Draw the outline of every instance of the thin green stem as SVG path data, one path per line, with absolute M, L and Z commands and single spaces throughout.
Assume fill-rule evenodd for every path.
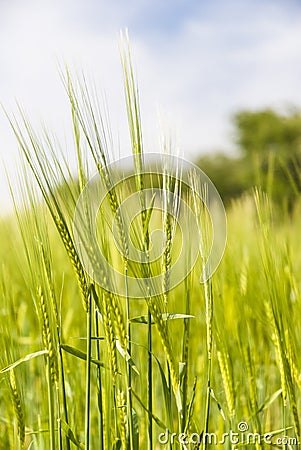
M 50 444 L 50 450 L 56 450 L 55 441 L 55 421 L 54 417 L 55 413 L 54 408 L 54 401 L 53 394 L 52 377 L 50 363 L 49 357 L 47 357 L 47 361 L 46 366 L 47 364 L 46 373 L 47 377 L 48 397 L 49 418 L 49 422 Z
M 118 406 L 116 397 L 116 384 L 114 384 L 113 387 L 113 393 L 114 411 L 114 421 L 115 435 L 115 439 L 117 439 L 118 433 Z
M 62 434 L 61 423 L 60 416 L 61 418 L 60 403 L 60 396 L 59 387 L 57 383 L 56 384 L 56 399 L 58 415 L 57 424 L 58 424 L 57 428 L 58 442 L 58 450 L 62 450 L 63 447 L 62 442 Z
M 134 450 L 134 440 L 133 425 L 132 402 L 132 377 L 131 366 L 128 360 L 127 365 L 127 410 L 128 430 L 129 438 L 130 450 Z M 130 356 L 131 354 L 131 340 L 132 338 L 131 333 L 130 310 L 130 301 L 128 293 L 128 271 L 127 264 L 125 261 L 124 268 L 126 288 L 126 314 L 127 324 L 128 344 L 127 351 Z
M 211 383 L 212 361 L 212 330 L 213 310 L 212 291 L 212 287 L 211 280 L 204 282 L 205 299 L 206 305 L 206 328 L 207 350 L 207 384 L 206 399 L 205 408 L 204 431 L 204 436 L 207 436 L 209 428 L 210 403 L 211 395 Z M 203 450 L 207 450 L 207 439 L 204 439 Z
M 152 318 L 151 311 L 148 305 L 147 319 L 148 323 L 147 322 L 148 329 L 147 338 L 148 340 L 147 345 L 148 349 L 148 353 L 147 368 L 148 366 L 147 375 L 147 394 L 148 416 L 148 440 L 149 450 L 152 450 L 153 446 L 153 390 L 153 386 L 152 353 Z M 147 264 L 146 273 L 147 275 L 146 279 L 149 279 L 150 275 L 149 256 L 149 235 L 148 230 L 146 230 L 144 246 L 144 250 L 146 255 L 147 260 Z M 151 300 L 151 295 L 150 288 L 151 287 L 147 286 L 147 291 L 148 302 L 152 301 Z
M 211 389 L 211 370 L 212 364 L 211 357 L 208 361 L 207 374 L 207 384 L 206 397 L 205 410 L 204 431 L 204 436 L 206 437 L 208 435 L 209 425 L 210 403 L 210 401 L 211 395 L 210 393 Z M 203 449 L 206 450 L 207 448 L 207 439 L 205 438 L 204 441 L 203 445 Z
M 103 429 L 104 425 L 103 414 L 102 388 L 102 381 L 101 368 L 99 365 L 97 368 L 98 400 L 99 422 L 99 445 L 100 445 L 99 449 L 102 450 L 104 449 L 104 440 Z M 100 337 L 99 334 L 99 329 L 98 314 L 96 310 L 94 315 L 95 319 L 95 326 L 96 338 Z M 99 361 L 101 360 L 100 343 L 99 339 L 97 339 L 96 342 L 96 350 L 97 358 Z
M 152 378 L 152 318 L 149 308 L 148 311 L 148 386 L 147 384 L 148 390 L 148 430 L 149 446 L 149 450 L 152 450 L 153 446 L 153 428 L 152 417 L 153 411 L 152 397 L 153 393 Z
M 67 401 L 65 383 L 65 377 L 62 352 L 61 346 L 61 342 L 59 328 L 57 329 L 58 345 L 58 349 L 59 361 L 61 385 L 62 392 L 63 410 L 63 416 L 66 423 L 68 424 L 68 412 Z M 65 439 L 66 446 L 66 450 L 70 450 L 70 442 L 68 437 L 66 435 L 66 441 Z
M 86 363 L 86 389 L 85 412 L 85 449 L 88 450 L 90 449 L 90 403 L 91 381 L 91 334 L 92 317 L 91 310 L 91 294 L 89 297 L 89 302 L 88 309 L 86 314 L 87 324 L 86 329 L 87 327 L 87 341 L 86 346 L 87 344 L 86 351 L 87 356 Z
M 183 343 L 182 352 L 182 361 L 184 365 L 184 373 L 182 383 L 182 395 L 183 415 L 181 423 L 181 432 L 184 432 L 186 428 L 187 408 L 187 392 L 188 378 L 189 356 L 189 346 L 190 324 L 190 319 L 184 319 Z M 185 314 L 190 316 L 190 288 L 188 284 L 188 280 L 186 278 L 185 283 L 186 287 L 185 300 Z
M 282 426 L 285 431 L 286 425 L 286 407 L 284 399 L 282 398 L 283 402 L 282 400 Z M 283 449 L 284 450 L 285 450 L 286 446 L 287 445 L 283 443 L 282 447 Z M 283 398 L 283 393 L 282 396 Z

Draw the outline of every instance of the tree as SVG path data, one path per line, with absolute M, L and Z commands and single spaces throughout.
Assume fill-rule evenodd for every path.
M 240 111 L 233 116 L 233 123 L 235 128 L 236 142 L 238 149 L 238 157 L 234 158 L 221 153 L 200 158 L 198 164 L 214 182 L 226 204 L 230 199 L 239 195 L 255 185 L 260 186 L 279 204 L 286 204 L 291 209 L 296 197 L 300 197 L 301 187 L 301 113 L 297 110 L 290 111 L 283 115 L 269 108 L 257 111 Z
M 281 114 L 268 108 L 260 111 L 241 111 L 234 116 L 234 124 L 236 129 L 237 141 L 238 146 L 244 159 L 248 163 L 252 162 L 255 182 L 263 187 L 278 203 L 288 203 L 290 208 L 301 189 L 301 113 L 297 110 L 290 111 L 286 114 Z

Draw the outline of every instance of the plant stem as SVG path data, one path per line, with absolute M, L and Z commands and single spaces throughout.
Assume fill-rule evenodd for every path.
M 130 450 L 134 450 L 134 441 L 133 426 L 132 403 L 132 379 L 131 366 L 128 360 L 127 365 L 127 410 L 128 430 L 129 438 Z M 130 311 L 130 301 L 128 293 L 128 271 L 127 264 L 125 261 L 124 268 L 126 287 L 126 313 L 127 323 L 128 345 L 127 352 L 131 357 L 131 334 Z
M 59 328 L 57 331 L 58 341 L 58 345 L 59 365 L 60 369 L 61 385 L 62 390 L 63 408 L 64 419 L 67 424 L 69 423 L 68 420 L 68 415 L 67 402 L 65 384 L 65 377 L 62 352 L 61 346 L 61 342 Z M 70 442 L 68 437 L 66 435 L 66 441 L 65 439 L 66 445 L 66 450 L 70 450 Z
M 204 431 L 204 435 L 206 438 L 209 428 L 210 401 L 211 393 L 211 382 L 212 360 L 212 330 L 213 310 L 212 291 L 212 287 L 211 280 L 209 280 L 204 283 L 205 298 L 206 306 L 206 328 L 207 350 L 207 384 L 206 399 L 205 410 Z M 207 440 L 205 437 L 203 445 L 203 449 L 206 450 L 207 448 Z
M 153 446 L 153 422 L 152 424 L 153 416 L 153 405 L 152 398 L 153 394 L 152 375 L 152 318 L 151 311 L 148 305 L 147 321 L 148 321 L 147 327 L 148 325 L 148 359 L 147 364 L 148 370 L 147 377 L 147 393 L 148 415 L 148 430 L 149 446 L 149 450 L 152 450 Z M 146 268 L 147 280 L 150 276 L 149 255 L 149 234 L 147 229 L 145 236 L 144 249 L 146 256 L 147 264 Z M 150 287 L 148 284 L 147 289 L 147 293 L 148 301 L 151 302 L 151 294 Z
M 102 384 L 101 367 L 97 366 L 97 372 L 98 394 L 98 399 L 99 421 L 99 437 L 100 443 L 99 441 L 100 446 L 99 449 L 102 450 L 104 449 L 104 445 L 103 426 L 104 423 L 103 418 L 103 412 L 102 391 Z M 96 337 L 98 338 L 99 336 L 99 330 L 98 315 L 96 310 L 94 315 L 95 319 L 95 327 Z M 96 349 L 97 359 L 101 361 L 100 344 L 99 339 L 96 340 Z
M 152 413 L 152 395 L 153 391 L 152 382 L 152 319 L 151 314 L 149 308 L 148 311 L 148 387 L 148 426 L 149 446 L 149 450 L 152 450 L 153 446 L 153 434 Z
M 189 345 L 190 323 L 190 319 L 184 319 L 183 345 L 182 350 L 182 361 L 185 366 L 184 370 L 185 370 L 183 377 L 182 384 L 182 395 L 183 415 L 182 419 L 181 432 L 185 432 L 186 424 L 186 417 L 187 395 L 188 374 L 189 360 Z M 186 292 L 185 297 L 185 314 L 190 316 L 190 283 L 188 282 L 188 278 L 186 278 L 185 281 Z
M 47 364 L 46 372 L 47 376 L 48 396 L 49 419 L 50 444 L 50 449 L 52 450 L 56 450 L 55 443 L 55 433 L 54 416 L 55 412 L 54 411 L 54 401 L 53 397 L 52 380 L 51 370 L 49 357 L 47 357 L 47 361 L 46 366 Z
M 86 314 L 87 324 L 87 341 L 86 346 L 87 344 L 86 351 L 87 355 L 86 364 L 86 390 L 85 411 L 85 449 L 88 450 L 90 449 L 90 401 L 91 379 L 91 327 L 92 321 L 91 306 L 91 296 L 90 294 L 89 299 L 88 309 Z
M 285 401 L 282 401 L 282 426 L 285 431 L 286 425 L 286 408 Z M 286 446 L 283 442 L 282 448 L 284 449 L 282 450 L 285 450 Z M 282 400 L 283 398 L 283 393 L 282 395 Z
M 210 404 L 210 400 L 211 380 L 211 359 L 208 359 L 207 378 L 206 402 L 205 407 L 205 413 L 204 430 L 204 434 L 205 438 L 204 440 L 203 449 L 206 450 L 207 448 L 207 441 L 206 437 L 208 433 L 209 427 L 209 422 Z

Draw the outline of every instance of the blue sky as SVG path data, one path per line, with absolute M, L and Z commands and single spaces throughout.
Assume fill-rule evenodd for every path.
M 175 146 L 187 159 L 194 160 L 200 152 L 220 150 L 233 151 L 233 132 L 230 122 L 231 115 L 240 108 L 259 108 L 268 106 L 282 108 L 292 105 L 301 106 L 301 1 L 247 0 L 186 1 L 182 0 L 128 0 L 95 1 L 71 0 L 1 0 L 0 6 L 0 101 L 10 112 L 15 110 L 14 102 L 17 98 L 37 127 L 42 120 L 54 132 L 71 151 L 70 122 L 68 104 L 58 73 L 58 63 L 66 63 L 75 70 L 84 70 L 88 77 L 93 77 L 100 92 L 105 92 L 116 142 L 116 154 L 126 155 L 130 151 L 126 123 L 118 45 L 119 30 L 128 27 L 130 35 L 135 66 L 138 74 L 146 150 L 158 150 L 161 130 L 174 136 Z M 4 115 L 0 113 L 0 157 L 14 179 L 18 162 L 17 147 Z M 8 190 L 3 170 L 0 166 L 0 212 L 8 203 Z

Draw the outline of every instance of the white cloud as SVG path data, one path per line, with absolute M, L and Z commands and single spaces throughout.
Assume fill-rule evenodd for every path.
M 41 119 L 64 140 L 68 142 L 69 116 L 68 104 L 58 74 L 58 62 L 66 62 L 94 76 L 97 85 L 106 92 L 115 134 L 119 131 L 121 154 L 129 151 L 118 49 L 118 32 L 121 27 L 129 26 L 132 39 L 133 54 L 138 73 L 147 148 L 153 151 L 158 145 L 157 109 L 166 116 L 180 139 L 184 154 L 191 159 L 201 150 L 231 147 L 228 139 L 231 130 L 228 122 L 229 114 L 242 107 L 256 108 L 267 105 L 280 105 L 286 102 L 301 104 L 300 82 L 301 64 L 299 50 L 301 46 L 301 11 L 289 2 L 247 2 L 221 1 L 209 3 L 205 9 L 194 7 L 194 13 L 186 14 L 182 20 L 176 10 L 182 4 L 179 0 L 173 10 L 170 4 L 168 23 L 164 30 L 164 16 L 159 24 L 154 22 L 156 15 L 151 16 L 152 7 L 156 9 L 157 19 L 161 13 L 159 2 L 140 2 L 136 0 L 125 3 L 117 0 L 110 2 L 82 2 L 78 0 L 46 1 L 29 0 L 25 2 L 0 3 L 0 101 L 10 110 L 16 97 L 36 123 Z M 0 117 L 0 155 L 13 174 L 17 147 L 3 113 Z M 2 180 L 0 207 L 6 203 L 7 193 Z M 172 21 L 178 25 L 172 28 Z

